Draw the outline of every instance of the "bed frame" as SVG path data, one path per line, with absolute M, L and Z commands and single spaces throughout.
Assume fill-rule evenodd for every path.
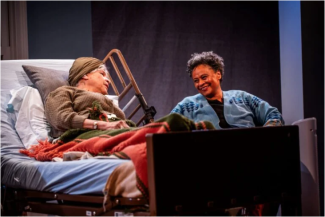
M 110 198 L 110 200 L 103 204 L 104 196 L 92 195 L 73 195 L 35 191 L 20 189 L 13 189 L 2 186 L 2 215 L 9 216 L 17 216 L 29 213 L 37 213 L 54 215 L 65 216 L 96 216 L 100 215 L 117 216 L 125 215 L 128 213 L 132 213 L 132 215 L 144 216 L 149 215 L 148 208 L 148 201 L 143 198 L 126 198 L 122 197 Z
M 301 211 L 300 194 L 301 196 L 300 183 L 299 135 L 297 126 L 258 128 L 253 130 L 243 129 L 234 129 L 214 131 L 205 131 L 185 133 L 152 134 L 147 136 L 149 189 L 150 201 L 143 197 L 136 198 L 112 197 L 104 202 L 104 196 L 92 195 L 73 195 L 8 188 L 1 185 L 1 215 L 20 215 L 30 213 L 40 213 L 64 216 L 76 216 L 111 215 L 117 216 L 128 215 L 150 216 L 163 215 L 230 215 L 232 210 L 245 210 L 241 207 L 267 202 L 274 202 L 281 203 L 282 215 L 300 215 Z M 154 121 L 155 109 L 148 106 L 134 79 L 130 70 L 120 50 L 114 49 L 108 53 L 104 60 L 105 64 L 111 63 L 120 81 L 123 90 L 119 92 L 117 86 L 113 81 L 111 74 L 108 75 L 115 93 L 121 101 L 132 88 L 135 93 L 130 102 L 122 110 L 126 110 L 136 98 L 140 102 L 127 118 L 131 119 L 141 107 L 144 114 L 137 123 L 138 127 L 141 123 L 146 124 Z M 232 151 L 239 147 L 243 147 L 242 140 L 247 134 L 256 139 L 249 144 L 245 144 L 245 148 L 239 153 L 251 160 L 254 152 L 261 159 L 280 159 L 281 164 L 272 164 L 268 161 L 258 166 L 264 169 L 256 171 L 254 167 L 248 167 L 244 169 L 240 166 L 243 159 Z M 206 179 L 213 180 L 213 176 L 207 176 L 203 179 L 199 177 L 188 176 L 193 168 L 199 171 L 213 164 L 216 170 L 221 170 L 228 175 L 219 179 L 215 182 L 207 182 Z M 281 176 L 272 183 L 265 180 L 257 185 L 253 178 L 246 179 L 245 186 L 236 175 L 245 173 L 260 177 L 265 176 L 265 171 L 282 171 L 276 174 Z M 187 182 L 199 189 L 209 187 L 209 192 L 217 192 L 222 189 L 227 189 L 232 194 L 201 194 L 199 190 L 188 189 L 184 188 Z M 126 83 L 113 56 L 117 55 L 126 73 L 130 83 Z M 210 155 L 212 153 L 223 153 L 223 160 L 236 156 L 231 164 L 227 164 L 215 157 Z M 175 166 L 179 160 L 179 156 L 183 156 L 189 164 L 180 168 Z M 255 151 L 262 146 L 273 151 L 268 153 Z M 216 137 L 221 144 L 228 145 L 215 145 L 211 143 Z M 191 164 L 196 158 L 200 159 L 201 165 Z M 279 142 L 275 144 L 273 139 L 266 140 L 264 136 L 271 136 Z M 166 162 L 174 162 L 174 164 L 167 166 Z M 284 158 L 283 152 L 287 154 L 288 160 Z M 172 173 L 175 178 L 167 179 Z M 277 190 L 275 195 L 269 189 Z M 183 170 L 189 174 L 179 173 Z M 170 180 L 178 180 L 178 182 L 170 182 Z M 246 190 L 246 188 L 250 189 L 254 194 Z M 282 165 L 287 170 L 281 170 Z M 204 152 L 198 150 L 204 148 Z M 168 173 L 165 168 L 169 168 Z M 211 157 L 202 157 L 206 155 Z

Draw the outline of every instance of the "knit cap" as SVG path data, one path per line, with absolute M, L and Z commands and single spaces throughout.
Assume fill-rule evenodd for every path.
M 75 86 L 82 77 L 87 74 L 96 69 L 101 65 L 104 64 L 102 61 L 96 58 L 90 57 L 80 57 L 75 60 L 71 68 L 70 68 L 68 81 L 71 86 Z

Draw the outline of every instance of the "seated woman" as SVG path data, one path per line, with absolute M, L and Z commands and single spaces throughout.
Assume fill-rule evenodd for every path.
M 54 138 L 61 136 L 66 130 L 73 129 L 95 129 L 104 130 L 124 128 L 129 128 L 128 124 L 125 121 L 125 114 L 120 108 L 113 104 L 113 101 L 106 97 L 110 81 L 107 77 L 107 70 L 104 63 L 98 59 L 90 57 L 81 57 L 76 59 L 70 69 L 68 81 L 71 86 L 63 86 L 56 89 L 48 95 L 45 105 L 45 114 L 47 119 L 52 127 L 50 135 Z M 89 119 L 90 112 L 89 111 L 95 101 L 99 102 L 100 105 L 104 112 L 110 117 L 116 117 L 123 120 L 110 122 Z

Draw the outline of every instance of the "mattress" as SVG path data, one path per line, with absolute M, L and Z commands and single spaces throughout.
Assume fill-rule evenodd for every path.
M 10 60 L 8 61 L 1 61 L 1 184 L 9 187 L 20 188 L 58 193 L 75 194 L 88 194 L 103 195 L 103 190 L 108 179 L 116 167 L 130 160 L 114 159 L 90 159 L 73 161 L 55 162 L 39 162 L 18 152 L 25 147 L 15 129 L 15 125 L 10 116 L 11 114 L 7 112 L 7 105 L 11 97 L 10 90 L 26 86 L 30 86 L 33 84 L 23 70 L 22 65 L 29 65 L 60 70 L 64 70 L 68 71 L 74 60 Z

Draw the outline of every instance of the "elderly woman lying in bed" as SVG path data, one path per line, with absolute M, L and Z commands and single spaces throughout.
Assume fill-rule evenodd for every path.
M 75 60 L 69 72 L 69 77 L 68 81 L 71 86 L 63 86 L 50 93 L 45 104 L 45 113 L 48 120 L 52 127 L 51 137 L 57 137 L 61 135 L 68 129 L 95 129 L 104 130 L 124 128 L 128 128 L 129 126 L 125 121 L 125 115 L 121 109 L 114 105 L 112 101 L 105 96 L 107 93 L 110 81 L 107 77 L 107 70 L 104 63 L 96 58 L 86 57 L 82 57 Z M 92 105 L 95 101 L 102 110 L 103 114 L 111 118 L 122 119 L 118 121 L 110 122 L 98 120 L 93 120 L 89 119 L 90 109 L 94 109 Z
M 126 120 L 123 111 L 112 103 L 113 102 L 106 97 L 109 81 L 106 76 L 106 70 L 102 61 L 94 58 L 84 57 L 75 60 L 69 72 L 69 86 L 60 87 L 49 94 L 45 107 L 46 116 L 53 129 L 58 132 L 52 132 L 52 136 L 58 137 L 58 142 L 54 143 L 47 140 L 38 142 L 40 143 L 29 148 L 19 151 L 40 161 L 52 161 L 59 158 L 64 160 L 66 156 L 73 152 L 80 152 L 86 155 L 96 156 L 101 155 L 109 156 L 132 160 L 137 176 L 137 186 L 144 196 L 148 196 L 148 191 L 146 145 L 145 135 L 148 133 L 164 133 L 172 131 L 187 131 L 203 129 L 214 129 L 213 125 L 208 121 L 204 121 L 196 123 L 179 114 L 171 114 L 153 122 L 141 127 L 136 127 L 132 121 Z

